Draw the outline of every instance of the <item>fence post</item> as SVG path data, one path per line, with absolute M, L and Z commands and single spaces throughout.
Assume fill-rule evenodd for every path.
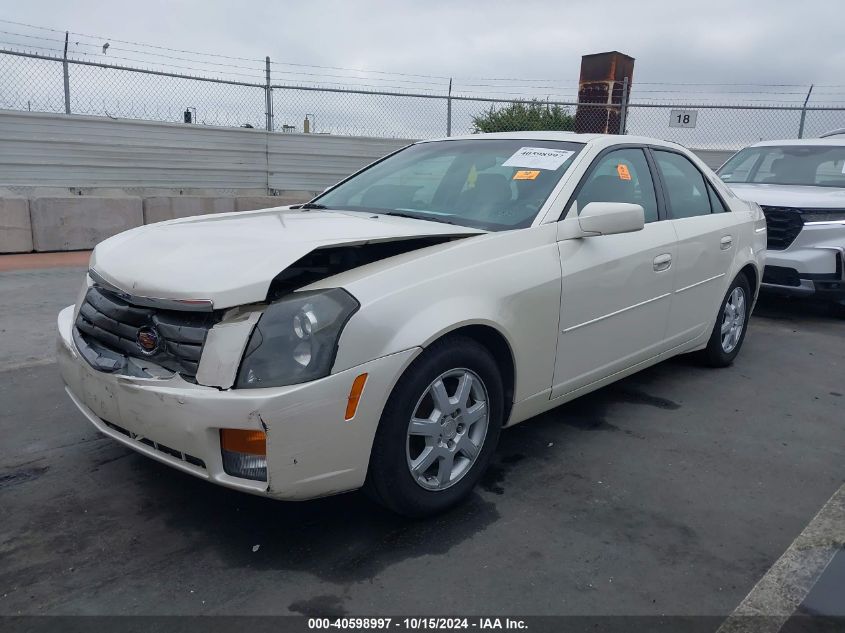
M 69 70 L 67 53 L 68 47 L 68 41 L 69 33 L 66 31 L 64 46 L 63 61 L 63 81 L 64 91 L 65 113 L 70 114 L 71 113 L 70 102 L 69 77 Z
M 621 98 L 621 108 L 620 113 L 619 134 L 626 134 L 627 112 L 628 108 L 628 84 L 629 80 L 628 77 L 624 77 L 623 82 L 623 90 Z
M 804 130 L 807 105 L 813 89 L 814 84 L 811 84 L 802 107 L 799 125 L 798 136 L 799 139 L 803 138 L 803 134 Z
M 451 97 L 452 85 L 452 78 L 450 78 L 449 83 L 447 98 L 447 113 L 446 134 L 447 138 L 451 136 L 452 121 L 451 123 L 452 115 L 452 101 Z
M 271 84 L 270 57 L 266 55 L 265 62 L 265 96 L 266 118 L 266 131 L 273 131 L 273 100 Z

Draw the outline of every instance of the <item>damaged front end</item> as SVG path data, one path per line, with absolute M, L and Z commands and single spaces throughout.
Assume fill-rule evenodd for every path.
M 220 388 L 257 388 L 295 384 L 317 379 L 329 373 L 335 357 L 339 335 L 346 322 L 358 308 L 358 302 L 342 289 L 303 292 L 299 290 L 310 284 L 356 268 L 460 238 L 438 235 L 350 245 L 333 245 L 312 250 L 275 276 L 263 301 L 218 311 L 209 300 L 176 300 L 135 297 L 109 283 L 96 271 L 90 271 L 89 285 L 77 308 L 73 331 L 74 343 L 85 360 L 98 371 L 142 378 L 167 378 L 175 374 L 190 382 Z
M 264 300 L 218 311 L 210 305 L 179 310 L 169 301 L 134 297 L 112 286 L 93 270 L 75 308 L 70 306 L 59 315 L 59 368 L 72 401 L 99 431 L 132 449 L 192 475 L 245 492 L 283 499 L 306 499 L 360 487 L 366 475 L 368 455 L 380 412 L 395 378 L 414 358 L 414 349 L 367 361 L 351 369 L 331 374 L 343 326 L 360 306 L 343 288 L 307 289 L 308 285 L 357 268 L 448 241 L 439 238 L 317 248 L 275 277 Z M 347 415 L 350 386 L 364 374 L 368 396 L 362 399 L 354 416 Z
M 77 313 L 73 335 L 78 350 L 91 365 L 100 371 L 140 377 L 162 377 L 178 373 L 188 380 L 195 380 L 208 331 L 220 320 L 220 315 L 212 312 L 195 312 L 160 309 L 131 302 L 132 298 L 95 282 L 87 290 Z

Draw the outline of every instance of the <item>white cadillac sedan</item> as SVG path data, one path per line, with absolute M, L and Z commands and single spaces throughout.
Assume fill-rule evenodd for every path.
M 711 366 L 728 366 L 740 350 L 764 265 L 767 226 L 758 204 L 740 201 L 699 159 L 678 145 L 646 138 L 539 132 L 479 135 L 415 143 L 367 167 L 303 206 L 177 220 L 138 228 L 106 240 L 92 254 L 88 278 L 77 302 L 58 315 L 60 369 L 70 398 L 98 430 L 129 447 L 190 474 L 230 488 L 279 499 L 308 499 L 363 487 L 397 513 L 418 516 L 445 510 L 468 494 L 487 467 L 503 429 L 674 355 L 697 350 Z

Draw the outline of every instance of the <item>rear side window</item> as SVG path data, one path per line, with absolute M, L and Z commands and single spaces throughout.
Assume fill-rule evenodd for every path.
M 668 204 L 673 218 L 684 218 L 711 214 L 710 194 L 702 174 L 691 161 L 679 154 L 659 150 L 655 150 L 654 155 L 663 180 Z
M 657 221 L 658 217 L 654 186 L 646 158 L 642 149 L 636 148 L 626 148 L 607 153 L 598 159 L 583 184 L 576 198 L 578 212 L 591 202 L 620 202 L 638 204 L 643 206 L 645 223 Z
M 718 195 L 716 194 L 715 190 L 709 182 L 706 183 L 708 193 L 710 199 L 711 209 L 713 213 L 723 213 L 729 211 L 722 202 Z

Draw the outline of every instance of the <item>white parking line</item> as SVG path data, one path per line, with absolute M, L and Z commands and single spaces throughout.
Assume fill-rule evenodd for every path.
M 839 549 L 845 547 L 845 484 L 837 490 L 779 559 L 773 565 L 720 627 L 716 633 L 776 633 L 783 625 L 805 598 Z

